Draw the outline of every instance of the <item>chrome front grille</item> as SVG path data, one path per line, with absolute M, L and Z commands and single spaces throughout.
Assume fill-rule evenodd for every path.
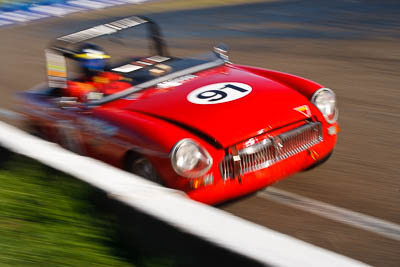
M 319 122 L 310 122 L 306 124 L 289 131 L 270 138 L 242 149 L 237 152 L 240 157 L 240 173 L 241 175 L 259 170 L 268 167 L 273 164 L 282 160 L 288 158 L 317 144 L 323 140 L 321 125 Z M 220 169 L 223 179 L 234 178 L 234 164 L 233 155 L 229 153 L 220 164 Z

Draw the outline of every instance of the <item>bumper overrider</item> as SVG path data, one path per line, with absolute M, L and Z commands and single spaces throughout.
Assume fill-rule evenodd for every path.
M 228 148 L 225 157 L 218 164 L 217 163 L 203 179 L 204 181 L 201 186 L 194 186 L 193 190 L 186 193 L 193 199 L 210 204 L 214 204 L 259 190 L 289 175 L 302 170 L 307 169 L 322 161 L 331 154 L 336 142 L 336 134 L 338 127 L 336 123 L 330 124 L 324 126 L 321 122 L 313 120 L 308 120 L 299 122 L 272 132 L 257 136 L 246 141 Z

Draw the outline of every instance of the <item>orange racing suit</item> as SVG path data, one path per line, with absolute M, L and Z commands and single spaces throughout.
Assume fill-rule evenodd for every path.
M 91 92 L 98 93 L 104 95 L 108 95 L 116 93 L 126 89 L 132 86 L 122 75 L 114 73 L 108 72 L 101 72 L 94 76 L 87 78 L 87 81 L 67 81 L 67 88 L 64 89 L 64 95 L 70 97 L 75 97 L 81 102 L 85 102 L 89 100 L 88 97 Z

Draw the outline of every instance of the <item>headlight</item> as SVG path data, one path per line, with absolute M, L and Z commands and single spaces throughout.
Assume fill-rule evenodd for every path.
M 199 177 L 203 175 L 211 168 L 212 164 L 212 159 L 206 150 L 194 141 L 191 139 L 183 139 L 174 146 L 171 152 L 171 160 L 172 166 L 176 173 L 180 174 L 179 175 L 191 178 Z
M 331 89 L 326 88 L 322 88 L 318 90 L 313 94 L 311 101 L 321 112 L 329 123 L 333 123 L 337 120 L 338 114 L 338 112 L 336 104 L 336 97 L 334 93 Z

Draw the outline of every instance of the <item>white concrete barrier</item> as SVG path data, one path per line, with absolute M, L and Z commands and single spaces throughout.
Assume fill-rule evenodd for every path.
M 104 191 L 111 197 L 139 210 L 144 213 L 163 221 L 183 231 L 194 235 L 204 240 L 218 245 L 238 254 L 246 256 L 266 265 L 273 266 L 320 267 L 353 266 L 351 267 L 368 266 L 363 263 L 304 242 L 253 223 L 212 207 L 190 200 L 182 192 L 159 186 L 140 177 L 133 175 L 94 159 L 78 155 L 66 150 L 55 144 L 39 139 L 3 122 L 0 122 L 0 144 L 12 151 L 34 159 L 54 168 L 71 175 Z

